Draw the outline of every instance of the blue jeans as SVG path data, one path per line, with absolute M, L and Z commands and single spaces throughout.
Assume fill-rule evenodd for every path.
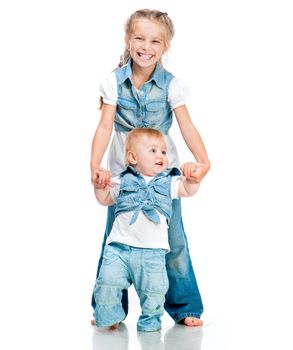
M 169 282 L 169 289 L 166 295 L 165 309 L 172 318 L 178 323 L 186 317 L 195 317 L 200 318 L 203 311 L 203 306 L 200 294 L 194 273 L 190 257 L 186 238 L 182 221 L 181 204 L 181 199 L 175 199 L 172 204 L 172 216 L 169 225 L 169 243 L 171 251 L 166 256 L 166 266 Z M 111 230 L 114 219 L 115 205 L 108 208 L 108 212 L 106 228 L 102 249 L 102 254 L 105 245 L 106 240 Z M 126 316 L 128 311 L 128 299 L 127 290 L 123 290 L 122 295 L 122 303 Z M 97 271 L 97 277 L 98 277 L 102 261 L 102 255 L 101 253 Z M 92 305 L 95 310 L 95 300 L 92 296 Z
M 96 303 L 94 315 L 96 325 L 101 327 L 108 326 L 118 323 L 124 320 L 126 315 L 121 302 L 122 290 L 128 288 L 133 284 L 139 297 L 142 313 L 137 322 L 137 329 L 140 331 L 156 331 L 161 329 L 161 317 L 164 311 L 164 307 L 165 295 L 168 289 L 168 281 L 165 264 L 165 258 L 166 250 L 162 249 L 152 249 L 131 247 L 127 245 L 116 243 L 105 246 L 104 251 L 103 259 L 99 275 L 96 281 L 94 292 L 94 298 Z

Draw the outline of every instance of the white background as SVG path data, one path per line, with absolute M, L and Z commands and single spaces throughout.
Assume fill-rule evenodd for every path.
M 0 132 L 1 172 L 1 238 L 0 247 L 1 287 L 0 312 L 2 349 L 91 349 L 91 332 L 88 323 L 91 316 L 90 300 L 105 223 L 106 211 L 95 202 L 90 183 L 89 163 L 91 142 L 99 117 L 97 108 L 100 79 L 116 67 L 123 48 L 123 26 L 126 19 L 134 10 L 147 7 L 167 11 L 175 24 L 176 34 L 165 62 L 166 68 L 187 83 L 190 89 L 188 106 L 195 124 L 201 133 L 210 157 L 212 167 L 197 196 L 184 201 L 183 215 L 192 258 L 206 311 L 202 318 L 220 325 L 222 338 L 231 349 L 292 349 L 291 333 L 292 315 L 292 237 L 292 125 L 289 120 L 293 118 L 292 98 L 293 94 L 292 13 L 289 1 L 231 1 L 112 1 L 77 0 L 25 1 L 12 0 L 0 3 L 1 116 Z M 172 132 L 180 152 L 182 162 L 191 159 L 175 126 Z

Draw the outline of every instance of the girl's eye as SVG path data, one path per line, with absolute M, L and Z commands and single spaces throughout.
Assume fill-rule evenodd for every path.
M 162 151 L 162 154 L 165 155 L 168 153 L 166 151 Z
M 160 41 L 156 40 L 153 40 L 153 43 L 156 44 L 160 44 Z
M 134 39 L 140 41 L 144 39 L 141 37 L 134 37 Z
M 155 147 L 154 149 L 153 147 L 150 151 L 153 153 L 157 152 L 156 151 Z

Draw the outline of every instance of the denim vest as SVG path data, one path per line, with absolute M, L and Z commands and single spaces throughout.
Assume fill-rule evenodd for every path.
M 163 68 L 161 64 L 157 63 L 156 67 L 149 81 L 143 84 L 139 91 L 136 90 L 132 81 L 132 67 L 131 69 L 132 60 L 130 59 L 126 65 L 120 68 L 115 71 L 117 83 L 117 90 L 118 96 L 114 126 L 116 131 L 128 132 L 134 128 L 153 128 L 158 130 L 167 135 L 172 123 L 172 111 L 169 103 L 168 102 L 168 90 L 170 82 L 174 76 Z
M 134 223 L 136 220 L 140 211 L 142 211 L 147 217 L 149 219 L 155 223 L 160 224 L 160 219 L 157 211 L 166 217 L 167 221 L 172 217 L 172 209 L 171 186 L 172 176 L 180 175 L 180 171 L 176 168 L 171 168 L 159 174 L 147 183 L 146 183 L 144 178 L 134 169 L 129 166 L 120 175 L 120 190 L 116 205 L 115 217 L 124 212 L 135 211 L 131 219 L 130 224 Z

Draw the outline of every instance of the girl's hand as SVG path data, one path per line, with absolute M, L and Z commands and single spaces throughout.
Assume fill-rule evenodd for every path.
M 92 170 L 91 181 L 92 185 L 97 189 L 103 189 L 108 186 L 111 186 L 111 179 L 112 175 L 111 172 L 104 168 L 100 167 L 97 169 Z
M 200 183 L 209 170 L 209 164 L 194 162 L 190 162 L 183 164 L 180 168 L 182 172 L 183 176 L 185 176 L 186 179 L 192 183 Z

